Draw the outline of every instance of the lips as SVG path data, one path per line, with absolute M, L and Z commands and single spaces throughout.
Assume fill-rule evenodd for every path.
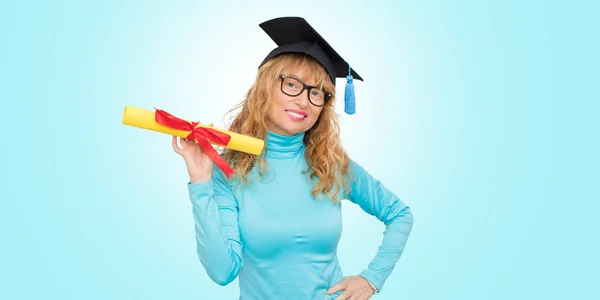
M 302 120 L 308 117 L 308 115 L 304 112 L 299 110 L 289 109 L 291 110 L 286 110 L 287 114 L 291 117 L 296 120 Z

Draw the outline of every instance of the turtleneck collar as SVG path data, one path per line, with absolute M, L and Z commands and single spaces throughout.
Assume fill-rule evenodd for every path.
M 270 131 L 268 131 L 266 141 L 266 157 L 269 158 L 281 159 L 292 158 L 297 156 L 302 153 L 305 147 L 303 140 L 305 133 L 303 132 L 293 136 L 288 136 L 280 135 Z

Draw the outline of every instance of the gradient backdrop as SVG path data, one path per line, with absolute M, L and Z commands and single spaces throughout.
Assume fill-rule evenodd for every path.
M 594 123 L 597 107 L 580 101 L 598 101 L 598 43 L 597 4 L 534 1 L 459 1 L 333 2 L 283 1 L 244 3 L 233 1 L 50 1 L 46 2 L 11 1 L 0 4 L 2 127 L 2 172 L 0 299 L 238 299 L 237 281 L 223 288 L 210 281 L 196 256 L 192 214 L 186 187 L 188 178 L 183 160 L 171 149 L 171 137 L 121 124 L 124 105 L 164 109 L 183 118 L 224 126 L 226 111 L 242 99 L 252 83 L 259 63 L 275 46 L 257 24 L 278 16 L 304 16 L 366 80 L 356 83 L 357 115 L 346 116 L 340 101 L 337 108 L 342 116 L 343 143 L 350 155 L 412 207 L 415 217 L 414 229 L 402 258 L 377 299 L 598 299 L 598 223 L 591 223 L 598 208 L 597 128 Z M 381 241 L 384 226 L 353 205 L 344 205 L 344 231 L 338 252 L 345 275 L 355 275 L 369 264 Z M 342 97 L 345 80 L 338 80 L 338 93 Z M 580 147 L 579 137 L 592 143 Z

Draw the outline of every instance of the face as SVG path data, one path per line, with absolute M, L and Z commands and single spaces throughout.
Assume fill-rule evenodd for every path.
M 319 107 L 311 104 L 308 98 L 308 89 L 306 89 L 300 94 L 296 96 L 290 96 L 282 92 L 281 87 L 281 79 L 279 79 L 273 87 L 272 92 L 272 101 L 267 115 L 268 119 L 267 125 L 269 130 L 277 134 L 288 136 L 292 136 L 309 130 L 316 122 L 322 110 L 323 106 Z M 315 78 L 311 76 L 301 69 L 297 69 L 289 74 L 284 75 L 291 76 L 296 78 L 308 85 L 316 86 Z

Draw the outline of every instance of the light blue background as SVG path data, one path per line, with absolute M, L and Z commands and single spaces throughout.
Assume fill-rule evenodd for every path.
M 237 2 L 165 1 L 13 1 L 0 4 L 2 136 L 2 179 L 0 299 L 237 299 L 237 281 L 223 288 L 210 281 L 196 256 L 191 207 L 186 190 L 187 174 L 183 160 L 172 151 L 170 136 L 121 125 L 124 105 L 163 109 L 183 118 L 223 126 L 225 112 L 243 98 L 253 81 L 259 63 L 275 45 L 257 25 L 273 17 L 296 15 L 305 17 L 366 80 L 356 83 L 357 115 L 343 115 L 342 140 L 349 154 L 411 206 L 415 215 L 415 226 L 402 259 L 377 299 L 598 299 L 598 260 L 598 168 L 598 52 L 597 4 L 550 1 L 455 1 L 337 2 L 279 1 L 242 4 Z M 347 205 L 343 208 L 345 226 L 338 254 L 346 275 L 355 275 L 368 265 L 379 245 L 384 226 L 355 206 Z M 338 80 L 338 92 L 343 95 L 344 80 Z

